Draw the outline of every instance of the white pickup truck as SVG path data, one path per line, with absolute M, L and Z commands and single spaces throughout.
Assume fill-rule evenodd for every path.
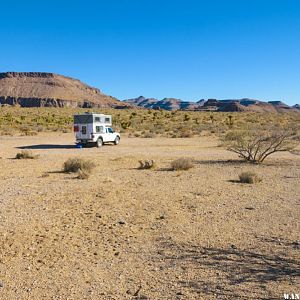
M 86 114 L 74 115 L 74 131 L 76 135 L 76 144 L 86 145 L 87 144 L 93 144 L 98 147 L 100 147 L 105 143 L 111 142 L 118 146 L 120 140 L 120 133 L 116 132 L 111 128 L 112 122 L 112 117 L 109 115 L 90 113 L 84 113 Z

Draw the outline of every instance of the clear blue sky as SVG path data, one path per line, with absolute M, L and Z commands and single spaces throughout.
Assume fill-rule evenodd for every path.
M 1 1 L 0 52 L 0 71 L 40 71 L 53 72 L 76 78 L 120 99 L 135 97 L 141 95 L 158 98 L 173 97 L 189 100 L 198 100 L 202 98 L 215 98 L 222 99 L 247 97 L 265 100 L 283 100 L 289 104 L 300 103 L 300 1 L 296 0 L 182 0 L 144 0 L 68 1 L 16 0 L 14 1 Z

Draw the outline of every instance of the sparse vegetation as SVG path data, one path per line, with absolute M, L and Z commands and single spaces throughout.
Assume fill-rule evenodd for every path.
M 183 170 L 187 170 L 191 169 L 194 165 L 192 159 L 188 158 L 180 158 L 171 162 L 171 169 L 176 171 Z
M 249 171 L 245 172 L 242 172 L 239 176 L 240 182 L 242 183 L 246 183 L 251 184 L 258 183 L 262 181 L 261 177 L 256 174 L 256 173 Z
M 155 163 L 154 160 L 140 160 L 139 163 L 140 164 L 139 169 L 153 169 L 155 167 Z
M 247 161 L 254 163 L 261 163 L 269 156 L 277 152 L 290 151 L 295 148 L 297 144 L 296 135 L 294 131 L 288 130 L 279 130 L 254 130 L 232 131 L 225 135 L 223 140 L 225 145 L 229 151 L 236 153 L 242 158 Z
M 95 165 L 92 161 L 83 159 L 81 158 L 76 157 L 74 158 L 70 158 L 66 161 L 65 162 L 63 167 L 63 171 L 67 173 L 78 173 L 78 178 L 81 179 L 87 179 L 95 167 Z
M 21 152 L 17 153 L 15 158 L 18 159 L 36 159 L 40 156 L 38 155 L 34 155 L 31 151 L 27 150 L 22 150 Z
M 271 125 L 278 128 L 284 126 L 288 126 L 300 124 L 300 114 L 295 112 L 283 114 L 267 113 L 262 114 L 250 112 L 236 113 L 218 112 L 176 111 L 169 112 L 167 111 L 143 110 L 139 109 L 121 110 L 108 109 L 56 108 L 49 108 L 45 107 L 41 108 L 25 108 L 4 106 L 0 109 L 0 135 L 33 135 L 48 131 L 55 132 L 72 132 L 73 124 L 73 115 L 87 111 L 99 112 L 112 115 L 115 130 L 123 133 L 135 135 L 138 134 L 139 137 L 157 137 L 161 136 L 178 138 L 216 134 L 224 134 L 230 130 L 243 130 L 247 128 L 265 130 Z

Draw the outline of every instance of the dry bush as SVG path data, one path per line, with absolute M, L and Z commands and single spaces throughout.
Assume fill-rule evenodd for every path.
M 139 162 L 140 164 L 139 169 L 153 169 L 155 166 L 155 162 L 152 160 L 140 160 Z
M 155 138 L 156 134 L 152 132 L 147 132 L 142 135 L 140 136 L 143 138 Z
M 81 158 L 69 158 L 68 160 L 64 162 L 63 171 L 69 173 L 78 173 L 78 178 L 81 179 L 87 179 L 95 167 L 95 165 L 92 161 L 83 159 Z
M 253 184 L 256 183 L 261 182 L 262 179 L 255 173 L 250 171 L 246 171 L 248 172 L 242 172 L 239 176 L 240 182 L 243 183 Z
M 232 131 L 225 135 L 223 139 L 223 145 L 225 145 L 229 151 L 236 153 L 242 158 L 247 161 L 254 163 L 261 163 L 269 156 L 277 152 L 290 151 L 295 148 L 297 144 L 296 135 L 293 131 L 289 130 L 270 130 L 266 131 L 254 130 L 245 130 L 243 131 Z
M 28 126 L 24 126 L 20 127 L 21 136 L 34 136 L 38 134 L 37 132 L 33 130 Z
M 78 173 L 78 174 L 77 178 L 80 179 L 88 179 L 90 175 L 90 173 L 88 171 L 79 169 L 77 173 Z
M 192 159 L 188 158 L 180 158 L 171 162 L 171 166 L 172 170 L 188 170 L 194 166 Z
M 290 153 L 296 155 L 300 155 L 300 150 L 296 149 L 292 150 L 291 149 Z
M 17 153 L 15 158 L 18 159 L 36 159 L 40 156 L 38 155 L 34 155 L 31 151 L 25 150 L 20 151 L 22 152 Z

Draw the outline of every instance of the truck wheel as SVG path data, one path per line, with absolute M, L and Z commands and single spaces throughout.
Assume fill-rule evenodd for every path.
M 114 142 L 115 145 L 118 145 L 120 141 L 120 138 L 118 137 L 117 136 Z
M 96 143 L 96 144 L 98 148 L 102 147 L 103 143 L 103 140 L 100 138 L 99 138 Z

